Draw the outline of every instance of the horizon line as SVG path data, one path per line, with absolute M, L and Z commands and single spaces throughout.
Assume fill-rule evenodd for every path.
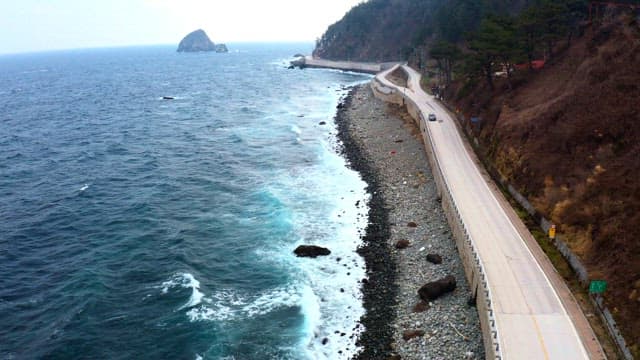
M 61 52 L 88 50 L 93 50 L 125 48 L 173 46 L 177 48 L 177 44 L 169 43 L 157 43 L 153 44 L 141 44 L 119 45 L 90 46 L 84 47 L 53 48 L 49 49 L 31 50 L 23 50 L 4 52 L 0 51 L 0 56 L 22 55 L 46 53 Z M 218 42 L 225 45 L 232 44 L 303 44 L 307 43 L 311 44 L 315 43 L 315 40 L 240 40 L 241 41 Z

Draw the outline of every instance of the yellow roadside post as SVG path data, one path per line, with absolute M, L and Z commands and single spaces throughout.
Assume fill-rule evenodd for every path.
M 551 225 L 548 232 L 549 239 L 554 240 L 555 240 L 556 234 L 556 225 Z

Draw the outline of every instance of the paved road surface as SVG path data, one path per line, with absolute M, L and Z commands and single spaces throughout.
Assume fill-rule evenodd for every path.
M 532 253 L 503 206 L 482 176 L 479 169 L 467 151 L 454 121 L 440 103 L 431 96 L 423 92 L 419 84 L 420 75 L 411 68 L 404 66 L 405 71 L 410 75 L 408 89 L 404 90 L 388 81 L 386 76 L 393 68 L 378 75 L 378 80 L 386 86 L 398 89 L 417 103 L 426 120 L 427 114 L 434 113 L 439 121 L 426 122 L 445 181 L 451 191 L 453 199 L 484 266 L 496 321 L 500 353 L 504 359 L 585 359 L 589 357 L 573 322 L 552 284 Z M 601 352 L 592 353 L 592 357 L 603 356 Z M 590 327 L 586 333 L 591 334 Z

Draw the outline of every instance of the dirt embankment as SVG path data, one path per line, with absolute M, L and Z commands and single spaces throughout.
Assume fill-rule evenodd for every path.
M 525 194 L 539 211 L 559 225 L 560 231 L 567 236 L 573 251 L 583 259 L 592 279 L 606 279 L 609 284 L 606 296 L 607 302 L 623 329 L 626 338 L 637 351 L 640 345 L 640 268 L 640 28 L 637 18 L 625 17 L 587 28 L 584 35 L 547 64 L 546 68 L 534 74 L 523 73 L 517 76 L 515 90 L 509 93 L 499 79 L 497 89 L 493 93 L 481 85 L 456 104 L 468 115 L 481 116 L 481 123 L 474 125 L 474 131 L 481 141 L 482 149 L 498 170 Z

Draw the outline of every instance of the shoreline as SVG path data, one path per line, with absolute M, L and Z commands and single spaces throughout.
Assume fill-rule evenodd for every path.
M 341 100 L 335 120 L 342 145 L 341 152 L 353 170 L 358 171 L 367 185 L 367 191 L 371 196 L 369 222 L 358 253 L 365 259 L 368 281 L 362 283 L 363 305 L 366 311 L 360 322 L 365 328 L 358 342 L 362 349 L 353 359 L 484 358 L 484 351 L 478 315 L 475 308 L 467 304 L 471 295 L 451 232 L 441 207 L 419 132 L 404 109 L 390 105 L 375 98 L 368 84 L 353 87 L 347 96 Z M 446 275 L 454 275 L 458 285 L 455 291 L 429 303 L 424 303 L 420 312 L 415 306 L 421 302 L 416 291 L 425 283 Z M 444 260 L 440 266 L 428 263 L 425 258 L 431 252 L 440 254 Z M 410 246 L 404 249 L 396 249 L 395 244 L 400 240 L 409 240 Z M 409 339 L 404 338 L 408 331 L 418 335 Z
M 370 194 L 368 223 L 362 238 L 363 243 L 356 252 L 365 259 L 367 280 L 361 280 L 361 286 L 363 297 L 363 305 L 365 312 L 360 322 L 365 328 L 356 344 L 364 350 L 355 355 L 354 359 L 370 359 L 385 358 L 391 353 L 392 329 L 389 319 L 395 315 L 392 310 L 395 300 L 396 290 L 395 273 L 395 263 L 390 255 L 390 248 L 387 244 L 390 236 L 389 221 L 389 212 L 385 205 L 385 199 L 380 185 L 380 181 L 371 161 L 364 154 L 349 129 L 348 111 L 352 108 L 352 101 L 358 89 L 368 85 L 361 85 L 353 87 L 339 103 L 335 121 L 338 130 L 337 136 L 341 143 L 340 154 L 346 158 L 350 168 L 358 172 L 367 185 L 366 191 Z

